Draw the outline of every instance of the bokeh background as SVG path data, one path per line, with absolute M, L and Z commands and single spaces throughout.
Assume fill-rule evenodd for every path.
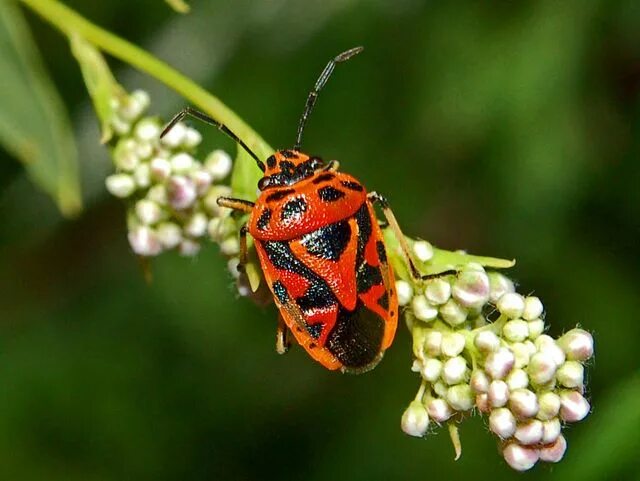
M 589 394 L 594 410 L 587 420 L 568 429 L 569 450 L 560 465 L 541 465 L 525 475 L 512 472 L 497 453 L 495 440 L 479 417 L 462 424 L 463 457 L 455 463 L 446 429 L 435 430 L 424 440 L 410 438 L 399 430 L 400 416 L 417 389 L 408 333 L 402 328 L 382 364 L 370 374 L 354 377 L 327 372 L 295 347 L 286 357 L 274 354 L 275 308 L 262 308 L 237 297 L 224 261 L 212 244 L 193 260 L 165 254 L 154 263 L 154 283 L 147 285 L 127 243 L 123 205 L 106 194 L 103 181 L 111 166 L 78 68 L 63 37 L 30 13 L 26 15 L 47 67 L 71 115 L 80 154 L 85 210 L 75 220 L 63 219 L 50 199 L 29 183 L 22 166 L 5 151 L 0 151 L 0 479 L 15 480 L 205 480 L 299 479 L 316 480 L 521 479 L 560 480 L 640 479 L 640 335 L 638 271 L 640 266 L 640 5 L 636 0 L 453 2 L 328 0 L 193 0 L 191 15 L 179 16 L 159 0 L 66 2 L 97 23 L 152 51 L 214 92 L 277 148 L 291 146 L 306 94 L 329 57 L 360 43 L 366 52 L 338 69 L 323 93 L 305 135 L 306 151 L 335 159 L 370 187 L 388 196 L 406 232 L 446 248 L 519 259 L 511 274 L 522 290 L 542 297 L 554 337 L 577 324 L 595 333 L 597 355 L 589 370 Z M 152 111 L 167 118 L 186 102 L 157 82 L 114 60 L 115 75 L 130 90 L 141 87 L 152 93 Z M 234 147 L 212 128 L 206 135 L 206 147 Z

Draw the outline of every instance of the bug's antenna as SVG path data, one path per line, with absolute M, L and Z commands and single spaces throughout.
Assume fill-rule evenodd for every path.
M 190 107 L 185 107 L 175 115 L 163 130 L 160 135 L 160 138 L 164 137 L 172 128 L 186 116 L 190 116 L 216 127 L 236 142 L 250 155 L 255 159 L 259 169 L 263 172 L 265 171 L 265 165 L 249 147 L 235 134 L 226 126 L 207 115 L 197 110 Z
M 362 52 L 364 48 L 361 45 L 350 49 L 338 55 L 329 62 L 324 69 L 317 80 L 313 89 L 309 94 L 305 106 L 305 108 L 299 122 L 296 142 L 293 149 L 295 150 L 299 150 L 301 146 L 302 136 L 308 117 L 313 109 L 320 91 L 324 86 L 333 72 L 334 69 L 337 63 L 343 62 Z

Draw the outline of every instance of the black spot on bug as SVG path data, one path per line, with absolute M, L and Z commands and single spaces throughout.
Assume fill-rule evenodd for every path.
M 395 316 L 395 311 L 391 310 L 389 314 L 390 314 L 391 317 Z
M 335 304 L 335 301 L 331 292 L 326 284 L 317 282 L 311 284 L 307 289 L 303 295 L 295 299 L 295 301 L 299 308 L 306 314 L 317 309 L 325 309 Z
M 312 342 L 313 343 L 311 343 L 307 346 L 311 349 L 315 349 L 317 346 L 317 344 Z
M 379 267 L 372 266 L 365 262 L 358 268 L 357 275 L 357 289 L 358 293 L 364 293 L 368 291 L 372 286 L 382 284 L 383 280 Z
M 344 192 L 335 188 L 332 186 L 326 186 L 318 189 L 318 195 L 321 200 L 327 202 L 332 202 L 336 201 L 345 196 Z
M 364 190 L 363 186 L 356 182 L 350 181 L 341 181 L 341 185 L 342 185 L 347 188 L 354 191 L 361 192 Z
M 364 258 L 364 251 L 368 241 L 372 233 L 372 225 L 367 206 L 364 202 L 356 213 L 355 217 L 358 228 L 358 235 L 357 240 L 358 242 L 356 258 L 356 266 L 360 266 L 363 262 Z
M 376 240 L 376 245 L 377 253 L 379 258 L 382 263 L 386 263 L 387 262 L 387 258 L 385 246 L 383 242 L 384 241 L 379 240 L 377 242 Z
M 286 175 L 293 175 L 296 169 L 295 165 L 292 161 L 282 160 L 284 161 L 280 161 L 278 166 L 281 172 L 285 174 Z
M 384 329 L 384 320 L 379 316 L 365 307 L 359 300 L 354 311 L 348 311 L 341 307 L 338 316 L 337 321 L 327 339 L 326 347 L 345 367 L 357 370 L 370 369 L 379 361 Z
M 347 247 L 351 237 L 351 228 L 347 219 L 326 226 L 303 236 L 300 242 L 306 249 L 311 254 L 317 257 L 335 261 L 339 259 Z
M 266 202 L 270 202 L 282 200 L 282 199 L 295 193 L 295 189 L 283 189 L 285 190 L 280 190 L 275 192 L 271 194 L 266 198 Z
M 285 286 L 279 281 L 275 281 L 272 285 L 272 289 L 275 295 L 281 304 L 285 304 L 290 300 L 289 295 L 287 290 Z
M 388 310 L 389 306 L 389 297 L 387 292 L 385 291 L 379 298 L 377 301 L 378 305 L 380 305 L 383 309 Z M 393 315 L 392 312 L 391 315 Z
M 262 230 L 266 229 L 268 225 L 271 218 L 272 212 L 269 208 L 265 208 L 261 214 L 257 221 L 257 225 L 258 229 Z
M 307 204 L 304 199 L 299 197 L 300 198 L 295 198 L 287 202 L 282 208 L 280 217 L 282 221 L 287 221 L 294 217 L 298 216 L 307 210 Z
M 306 327 L 307 332 L 309 333 L 312 338 L 317 339 L 320 337 L 324 329 L 324 323 L 318 323 L 314 324 L 307 324 Z
M 317 185 L 318 184 L 328 181 L 332 180 L 336 176 L 332 173 L 325 173 L 318 175 L 312 182 L 312 183 Z
M 286 158 L 297 158 L 298 156 L 298 154 L 291 150 L 283 150 L 279 152 Z
M 276 159 L 274 155 L 271 155 L 271 156 L 267 158 L 266 163 L 268 168 L 272 169 L 275 168 L 275 167 L 277 163 Z

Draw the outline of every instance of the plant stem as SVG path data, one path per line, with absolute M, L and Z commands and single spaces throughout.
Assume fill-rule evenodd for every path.
M 76 12 L 56 0 L 19 0 L 25 5 L 30 8 L 69 37 L 73 34 L 78 34 L 99 48 L 115 57 L 156 78 L 174 90 L 186 99 L 210 115 L 215 119 L 223 123 L 248 145 L 259 157 L 266 158 L 274 151 L 265 141 L 238 116 L 217 98 L 195 83 L 187 77 L 141 48 L 97 26 L 84 18 Z

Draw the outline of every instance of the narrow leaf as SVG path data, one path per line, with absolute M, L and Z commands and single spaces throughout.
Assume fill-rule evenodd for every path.
M 180 13 L 184 14 L 189 13 L 190 9 L 190 6 L 183 0 L 165 0 L 167 4 L 177 12 Z

